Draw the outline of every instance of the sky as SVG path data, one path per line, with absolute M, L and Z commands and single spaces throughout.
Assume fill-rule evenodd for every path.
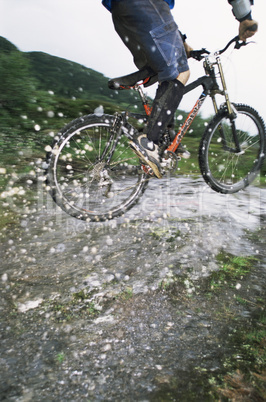
M 41 51 L 76 62 L 93 69 L 103 74 L 107 77 L 113 77 L 131 73 L 137 69 L 132 60 L 132 56 L 114 30 L 110 13 L 103 7 L 100 0 L 0 0 L 0 35 L 6 38 L 24 52 L 35 51 Z M 259 30 L 252 40 L 256 42 L 237 51 L 228 50 L 222 60 L 224 67 L 230 99 L 236 102 L 248 104 L 258 110 L 266 122 L 266 80 L 265 76 L 266 66 L 266 24 L 264 23 L 266 15 L 266 0 L 255 0 L 255 6 L 251 8 L 253 17 L 259 24 Z M 176 0 L 176 5 L 172 12 L 180 30 L 187 35 L 187 43 L 195 49 L 206 48 L 210 51 L 221 49 L 232 38 L 238 34 L 238 23 L 232 14 L 231 7 L 226 0 Z M 191 109 L 200 93 L 200 88 L 184 97 L 180 108 L 187 111 Z M 191 72 L 190 82 L 204 74 L 201 63 L 191 59 L 189 63 Z M 211 104 L 206 103 L 203 107 L 202 114 L 207 116 L 212 113 Z M 154 96 L 156 89 L 156 84 L 146 91 L 150 96 Z

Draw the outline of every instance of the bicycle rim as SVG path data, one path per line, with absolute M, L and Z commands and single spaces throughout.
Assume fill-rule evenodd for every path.
M 216 116 L 208 126 L 200 146 L 199 159 L 201 170 L 205 181 L 216 191 L 224 193 L 234 193 L 248 186 L 255 178 L 258 175 L 264 159 L 265 149 L 265 131 L 263 122 L 257 112 L 245 105 L 235 105 L 237 112 L 237 116 L 234 121 L 235 127 L 235 132 L 241 150 L 237 152 L 232 123 L 225 110 L 221 115 Z
M 52 195 L 56 203 L 70 215 L 80 219 L 91 221 L 101 221 L 117 217 L 133 206 L 146 187 L 148 181 L 146 175 L 141 171 L 138 159 L 128 145 L 128 138 L 122 135 L 118 138 L 117 134 L 112 132 L 110 120 L 102 118 L 99 122 L 94 116 L 88 116 L 83 125 L 78 124 L 77 126 L 67 130 L 53 148 L 48 177 L 52 188 Z

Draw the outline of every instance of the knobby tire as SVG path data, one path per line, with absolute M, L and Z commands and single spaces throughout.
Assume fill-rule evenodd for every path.
M 232 121 L 229 116 L 225 108 L 215 115 L 207 127 L 201 140 L 199 151 L 199 164 L 202 175 L 207 184 L 214 190 L 224 194 L 237 192 L 248 186 L 259 175 L 265 156 L 266 139 L 264 122 L 257 112 L 252 108 L 246 105 L 238 104 L 234 104 L 237 114 L 233 121 L 236 129 L 235 133 L 240 146 L 240 152 L 237 152 L 236 144 L 233 135 Z
M 146 188 L 148 181 L 147 175 L 141 169 L 138 157 L 134 153 L 128 145 L 128 139 L 124 134 L 113 131 L 114 116 L 106 115 L 99 117 L 95 115 L 87 115 L 72 121 L 57 135 L 51 150 L 47 156 L 47 180 L 48 188 L 56 204 L 68 214 L 78 219 L 97 222 L 112 219 L 121 215 L 133 207 Z

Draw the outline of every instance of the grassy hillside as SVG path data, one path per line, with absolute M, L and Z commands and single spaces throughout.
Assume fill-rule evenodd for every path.
M 16 156 L 22 149 L 29 148 L 34 155 L 38 154 L 43 157 L 45 144 L 51 143 L 51 137 L 67 123 L 82 115 L 92 113 L 99 105 L 103 105 L 105 113 L 112 114 L 116 111 L 128 109 L 137 112 L 143 112 L 139 98 L 134 91 L 113 91 L 108 88 L 108 78 L 96 71 L 76 63 L 41 52 L 30 52 L 26 53 L 19 51 L 17 47 L 4 38 L 0 37 L 0 155 L 9 164 L 15 164 Z M 199 141 L 207 123 L 198 115 L 184 141 L 192 155 L 191 159 L 183 164 L 187 166 L 182 172 L 198 172 L 197 152 Z M 177 125 L 182 124 L 186 116 L 185 112 L 177 111 Z
M 112 103 L 119 104 L 123 103 L 128 104 L 132 102 L 132 91 L 116 91 L 108 89 L 108 78 L 96 71 L 76 63 L 41 52 L 29 52 L 26 55 L 30 63 L 30 68 L 32 76 L 38 81 L 38 88 L 42 90 L 48 90 L 52 91 L 58 96 L 70 99 L 76 98 L 90 100 L 101 100 Z
M 27 139 L 25 133 L 30 133 L 37 123 L 43 130 L 50 129 L 56 130 L 70 120 L 82 114 L 92 113 L 97 106 L 103 105 L 106 113 L 113 113 L 119 109 L 127 109 L 130 103 L 136 112 L 135 105 L 141 106 L 134 91 L 113 91 L 108 88 L 108 78 L 98 72 L 76 63 L 40 52 L 30 52 L 26 53 L 19 51 L 17 47 L 4 38 L 0 36 L 0 74 L 2 78 L 0 84 L 0 133 Z
M 142 105 L 138 96 L 133 90 L 115 91 L 108 88 L 108 78 L 96 71 L 73 62 L 41 52 L 20 52 L 14 45 L 4 38 L 0 37 L 0 72 L 3 79 L 0 84 L 0 131 L 10 135 L 23 136 L 25 132 L 30 132 L 36 124 L 40 126 L 42 130 L 52 129 L 57 130 L 66 122 L 82 114 L 93 113 L 94 109 L 100 104 L 104 106 L 105 113 L 113 113 L 118 110 L 128 109 L 137 112 L 143 113 Z M 204 123 L 199 116 L 195 127 L 203 127 Z M 184 113 L 178 112 L 179 116 Z

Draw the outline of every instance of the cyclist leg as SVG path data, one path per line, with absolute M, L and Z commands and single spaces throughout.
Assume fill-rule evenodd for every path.
M 161 135 L 165 130 L 170 121 L 171 121 L 184 93 L 184 86 L 189 76 L 189 69 L 186 55 L 182 39 L 167 3 L 161 0 L 124 0 L 120 2 L 115 2 L 112 12 L 114 25 L 117 32 L 134 57 L 134 61 L 138 68 L 149 66 L 158 74 L 159 84 L 153 104 L 153 109 L 144 132 L 147 135 L 138 139 L 136 143 L 139 153 L 154 159 L 157 166 L 159 158 L 157 145 Z
M 149 139 L 157 143 L 161 132 L 163 132 L 165 128 L 171 119 L 183 96 L 183 88 L 181 84 L 185 85 L 189 75 L 189 69 L 182 39 L 167 3 L 161 0 L 125 0 L 114 2 L 112 13 L 114 25 L 117 32 L 134 57 L 134 61 L 138 68 L 149 66 L 157 73 L 160 84 L 154 102 L 154 106 L 156 106 L 157 100 L 162 98 L 159 105 L 154 109 L 163 109 L 160 115 L 154 111 L 150 119 L 156 123 L 147 127 L 146 131 Z
M 161 0 L 125 0 L 113 2 L 112 15 L 115 28 L 124 43 L 133 55 L 134 61 L 138 68 L 142 68 L 144 65 L 148 65 L 158 73 L 160 82 L 176 79 L 180 73 L 189 70 L 182 39 L 167 3 Z

